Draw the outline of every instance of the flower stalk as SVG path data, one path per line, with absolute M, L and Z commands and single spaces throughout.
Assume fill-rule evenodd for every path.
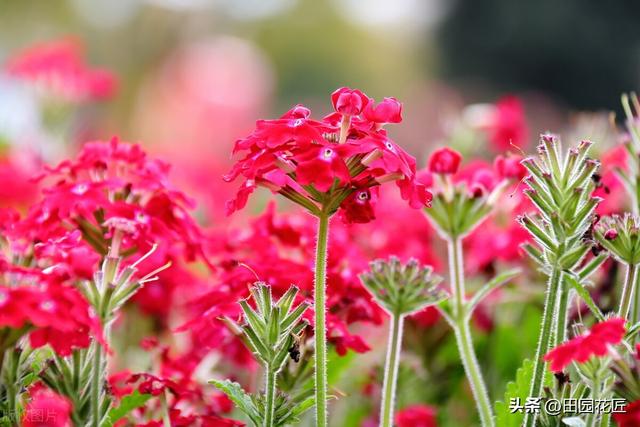
M 587 157 L 591 142 L 585 141 L 564 153 L 560 140 L 551 135 L 542 135 L 538 150 L 538 156 L 525 159 L 521 162 L 530 174 L 524 181 L 529 188 L 524 192 L 538 209 L 537 214 L 524 216 L 519 219 L 522 226 L 528 231 L 539 248 L 528 246 L 524 249 L 542 264 L 542 270 L 548 278 L 541 324 L 529 396 L 534 398 L 541 396 L 545 367 L 543 357 L 549 349 L 564 341 L 567 333 L 567 320 L 570 292 L 564 275 L 580 276 L 582 281 L 587 277 L 582 270 L 593 242 L 588 237 L 593 227 L 593 213 L 600 200 L 591 195 L 595 188 L 593 177 L 599 166 L 598 162 Z M 535 426 L 536 414 L 526 413 L 524 423 L 526 427 Z
M 388 261 L 378 260 L 371 263 L 370 271 L 360 276 L 362 282 L 376 301 L 390 316 L 388 344 L 384 373 L 383 390 L 380 413 L 380 427 L 392 427 L 398 371 L 400 362 L 404 318 L 408 315 L 443 301 L 448 296 L 436 287 L 442 278 L 432 275 L 432 267 L 422 267 L 413 259 L 403 265 L 396 257 L 391 257 Z
M 464 278 L 463 255 L 461 239 L 453 238 L 448 241 L 449 272 L 453 305 L 453 320 L 452 325 L 460 355 L 466 374 L 470 384 L 481 422 L 483 426 L 495 426 L 491 404 L 486 387 L 473 346 L 465 297 L 466 292 Z
M 241 337 L 263 367 L 264 373 L 264 392 L 252 397 L 242 389 L 239 384 L 228 381 L 211 380 L 211 383 L 227 394 L 232 401 L 249 417 L 255 427 L 280 427 L 295 421 L 296 417 L 313 405 L 313 398 L 295 396 L 289 397 L 277 392 L 277 378 L 289 358 L 297 360 L 292 354 L 300 335 L 309 323 L 301 318 L 308 307 L 308 303 L 294 304 L 299 289 L 293 285 L 277 302 L 273 300 L 270 287 L 263 282 L 256 282 L 250 291 L 255 310 L 247 299 L 239 301 L 243 314 L 244 325 L 239 325 L 227 318 L 223 319 L 232 332 Z
M 326 269 L 329 226 L 330 216 L 323 212 L 318 216 L 318 225 L 315 261 L 314 280 L 314 285 L 315 337 L 315 386 L 316 408 L 316 426 L 321 427 L 327 425 L 327 418 L 328 414 L 327 407 L 327 360 L 326 337 Z
M 398 314 L 394 314 L 391 318 L 390 323 L 390 330 L 384 374 L 383 387 L 383 392 L 381 405 L 380 424 L 381 427 L 392 427 L 398 371 L 399 367 L 404 317 Z
M 470 328 L 470 321 L 474 308 L 496 287 L 503 284 L 518 273 L 517 271 L 508 272 L 502 277 L 498 276 L 483 287 L 471 300 L 467 301 L 464 271 L 464 257 L 462 247 L 462 240 L 489 216 L 508 183 L 508 179 L 503 179 L 492 188 L 487 188 L 479 183 L 455 183 L 451 176 L 456 174 L 462 159 L 459 153 L 445 147 L 434 152 L 429 159 L 429 170 L 435 175 L 434 180 L 437 184 L 431 208 L 424 210 L 427 216 L 447 245 L 451 299 L 447 305 L 439 307 L 441 311 L 454 331 L 459 354 L 468 380 L 470 384 L 482 426 L 495 426 L 493 412 L 484 379 L 480 370 L 473 344 Z

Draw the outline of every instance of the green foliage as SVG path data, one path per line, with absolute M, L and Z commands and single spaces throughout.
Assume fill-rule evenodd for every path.
M 227 380 L 212 380 L 208 381 L 226 394 L 234 403 L 239 410 L 243 412 L 256 427 L 261 426 L 265 409 L 264 395 L 259 395 L 253 396 L 247 393 L 238 383 Z M 274 426 L 278 427 L 290 425 L 299 422 L 302 415 L 315 405 L 315 399 L 312 390 L 290 398 L 280 393 L 276 396 L 275 407 Z
M 515 381 L 511 382 L 507 385 L 503 400 L 495 403 L 496 427 L 521 427 L 524 415 L 522 412 L 511 413 L 510 408 L 511 399 L 519 399 L 522 405 L 528 396 L 533 378 L 534 362 L 527 359 L 517 371 Z M 551 385 L 553 377 L 547 370 L 544 379 L 543 384 L 547 386 Z
M 118 421 L 122 419 L 135 409 L 143 406 L 147 401 L 153 397 L 151 394 L 143 394 L 136 390 L 133 392 L 123 397 L 119 405 L 112 408 L 109 412 L 108 418 L 103 427 L 111 427 Z
M 240 384 L 227 380 L 211 380 L 210 383 L 226 394 L 239 410 L 243 412 L 256 426 L 260 426 L 262 417 L 260 412 L 250 395 L 244 391 Z

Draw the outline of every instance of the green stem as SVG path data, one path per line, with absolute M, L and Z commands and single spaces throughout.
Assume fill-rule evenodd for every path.
M 171 427 L 171 423 L 168 404 L 167 401 L 166 391 L 165 389 L 160 396 L 161 404 L 162 408 L 162 412 L 163 426 L 166 427 Z
M 94 351 L 92 365 L 91 392 L 91 414 L 92 412 L 91 421 L 93 427 L 100 427 L 101 416 L 100 415 L 100 392 L 101 380 L 103 375 L 102 368 L 102 364 L 101 355 L 102 351 L 98 342 L 94 339 L 93 343 Z
M 325 315 L 326 307 L 326 271 L 327 255 L 329 220 L 329 215 L 323 211 L 319 216 L 315 265 L 314 309 L 315 313 L 315 385 L 316 409 L 316 427 L 327 427 L 327 373 L 326 360 L 327 360 Z
M 266 396 L 264 420 L 263 427 L 274 427 L 275 398 L 276 390 L 276 373 L 271 366 L 267 365 L 266 367 L 265 380 L 265 392 Z
M 591 384 L 591 399 L 596 403 L 600 398 L 600 381 L 598 378 L 594 378 L 594 380 Z M 587 415 L 585 424 L 589 427 L 596 427 L 598 423 L 599 416 L 598 412 L 594 410 Z
M 558 345 L 565 341 L 567 336 L 568 311 L 569 295 L 569 290 L 565 289 L 563 281 L 560 279 L 559 290 L 558 288 L 559 298 L 556 322 L 556 331 L 554 336 L 549 345 L 550 348 Z
M 638 273 L 637 269 L 637 265 L 633 264 L 627 264 L 624 287 L 622 293 L 619 310 L 618 311 L 619 316 L 626 319 L 628 317 L 631 306 L 633 296 L 635 292 L 635 284 L 637 280 Z M 634 313 L 635 315 L 638 309 L 634 308 Z
M 544 375 L 545 364 L 542 358 L 549 348 L 552 337 L 552 330 L 555 312 L 558 300 L 558 294 L 562 281 L 562 271 L 555 266 L 549 279 L 548 288 L 546 294 L 540 334 L 535 357 L 533 377 L 529 394 L 530 397 L 537 397 L 541 395 Z M 533 427 L 535 423 L 536 414 L 526 413 L 523 425 L 527 427 Z
M 457 345 L 467 378 L 470 383 L 482 426 L 495 426 L 492 409 L 487 390 L 474 350 L 469 325 L 466 314 L 465 291 L 462 246 L 460 238 L 451 238 L 448 242 L 448 252 L 452 297 L 453 301 L 454 329 Z
M 390 329 L 385 368 L 383 386 L 383 393 L 381 405 L 380 427 L 392 427 L 395 401 L 395 395 L 400 357 L 402 338 L 404 316 L 397 314 L 393 314 L 390 321 Z

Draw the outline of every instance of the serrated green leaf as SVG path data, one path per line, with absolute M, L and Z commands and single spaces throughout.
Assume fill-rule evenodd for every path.
M 136 390 L 134 392 L 122 398 L 120 404 L 109 411 L 109 415 L 106 422 L 103 423 L 103 427 L 111 427 L 113 424 L 127 416 L 130 412 L 137 408 L 144 406 L 147 401 L 153 397 L 151 394 L 143 394 Z
M 244 391 L 244 390 L 239 383 L 228 380 L 219 381 L 221 380 L 210 380 L 209 383 L 212 384 L 227 395 L 234 403 L 238 409 L 242 411 L 256 426 L 260 426 L 262 417 L 251 396 Z
M 524 403 L 529 395 L 533 374 L 534 364 L 531 360 L 526 359 L 516 373 L 516 380 L 508 383 L 506 389 L 503 401 L 496 402 L 494 406 L 496 417 L 496 427 L 520 427 L 524 417 L 524 412 L 518 412 L 512 413 L 510 406 L 511 399 L 520 399 L 520 405 Z M 547 370 L 544 377 L 543 384 L 549 386 L 552 382 L 552 374 Z

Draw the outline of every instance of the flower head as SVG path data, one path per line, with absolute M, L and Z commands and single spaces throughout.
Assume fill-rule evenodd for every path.
M 433 152 L 429 158 L 428 167 L 430 172 L 445 175 L 451 175 L 457 172 L 461 162 L 462 158 L 460 153 L 448 147 L 443 147 Z
M 512 96 L 506 96 L 497 101 L 495 105 L 495 110 L 491 121 L 488 127 L 489 139 L 493 147 L 499 151 L 506 151 L 512 146 L 523 147 L 526 145 L 528 136 L 528 128 L 522 104 L 519 98 Z
M 589 331 L 570 340 L 556 347 L 550 351 L 544 356 L 544 360 L 550 363 L 550 369 L 554 372 L 560 372 L 572 362 L 581 363 L 585 362 L 594 356 L 599 357 L 605 356 L 608 352 L 609 346 L 619 344 L 622 340 L 625 334 L 625 320 L 621 318 L 612 318 L 596 324 Z
M 618 413 L 613 413 L 613 418 L 616 422 L 619 427 L 635 427 L 640 425 L 640 400 L 628 403 L 624 408 L 624 412 Z
M 352 89 L 345 87 L 343 87 L 336 90 L 331 96 L 332 103 L 335 111 L 341 114 L 350 116 L 359 115 L 367 105 L 369 102 L 369 98 L 362 92 L 356 89 Z
M 634 265 L 640 263 L 640 217 L 627 213 L 622 216 L 616 215 L 602 217 L 594 227 L 593 233 L 599 244 L 609 251 L 619 260 L 627 264 Z
M 332 94 L 332 101 L 337 112 L 318 121 L 311 118 L 311 110 L 299 105 L 294 107 L 279 119 L 258 121 L 252 134 L 236 142 L 233 153 L 246 153 L 223 179 L 232 181 L 240 176 L 244 178 L 235 198 L 227 203 L 227 210 L 229 214 L 244 207 L 249 197 L 257 187 L 265 187 L 288 198 L 316 215 L 322 210 L 330 214 L 342 209 L 348 211 L 342 216 L 350 222 L 362 222 L 374 219 L 372 203 L 360 204 L 365 210 L 360 209 L 357 221 L 352 213 L 358 199 L 354 199 L 353 195 L 371 195 L 373 188 L 390 181 L 396 182 L 402 198 L 415 208 L 427 205 L 431 199 L 423 184 L 415 181 L 416 161 L 390 139 L 381 127 L 384 122 L 399 122 L 401 105 L 395 99 L 387 98 L 380 105 L 367 108 L 373 101 L 357 90 L 342 88 Z
M 392 97 L 386 97 L 378 104 L 372 101 L 367 104 L 363 112 L 365 119 L 373 123 L 379 124 L 392 123 L 400 123 L 402 120 L 402 103 Z
M 70 416 L 72 405 L 68 399 L 59 395 L 52 391 L 41 386 L 35 386 L 29 392 L 30 400 L 26 407 L 21 424 L 24 427 L 71 427 L 72 425 Z
M 372 294 L 375 300 L 391 314 L 398 315 L 408 315 L 419 311 L 430 305 L 434 305 L 447 298 L 447 294 L 435 286 L 441 281 L 440 277 L 432 275 L 432 267 L 421 267 L 415 259 L 411 259 L 405 264 L 401 264 L 397 258 L 391 257 L 389 261 L 377 260 L 370 264 L 371 270 L 359 276 L 365 286 Z
M 21 79 L 26 80 L 54 95 L 71 102 L 80 102 L 86 100 L 108 98 L 114 94 L 116 87 L 116 78 L 107 70 L 90 68 L 84 61 L 82 47 L 78 41 L 71 39 L 63 39 L 34 45 L 28 48 L 9 59 L 6 68 L 9 74 Z
M 399 427 L 437 427 L 436 418 L 436 410 L 430 406 L 419 404 L 406 407 L 398 412 L 395 417 L 395 424 Z

